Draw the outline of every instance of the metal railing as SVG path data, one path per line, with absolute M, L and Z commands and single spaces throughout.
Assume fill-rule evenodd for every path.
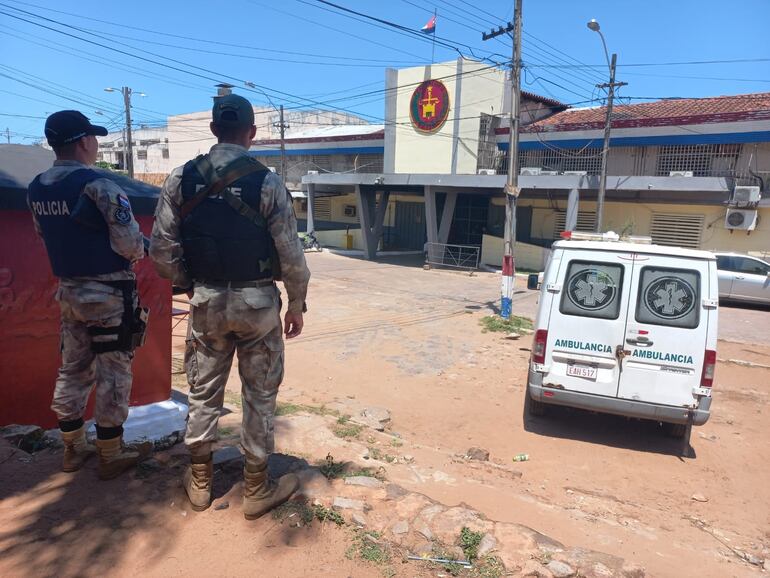
M 472 272 L 478 269 L 480 260 L 480 247 L 476 246 L 443 244 L 439 243 L 425 243 L 425 263 L 429 266 L 438 266 L 455 268 Z

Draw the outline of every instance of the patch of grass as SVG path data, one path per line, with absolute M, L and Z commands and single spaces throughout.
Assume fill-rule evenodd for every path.
M 327 508 L 321 504 L 315 504 L 313 507 L 313 511 L 315 518 L 322 522 L 329 521 L 339 526 L 345 525 L 344 517 L 339 513 L 331 508 Z
M 349 464 L 346 462 L 335 462 L 333 456 L 329 453 L 326 457 L 323 463 L 319 465 L 319 471 L 328 479 L 338 479 L 344 476 Z
M 400 439 L 396 438 L 392 438 L 390 444 L 392 447 L 397 448 L 401 447 L 404 445 L 402 441 Z
M 285 416 L 300 413 L 308 413 L 323 416 L 340 416 L 339 412 L 328 408 L 324 405 L 318 406 L 303 404 L 298 404 L 287 402 L 278 402 L 276 407 L 275 416 Z
M 483 537 L 483 533 L 473 531 L 466 527 L 462 527 L 460 534 L 460 545 L 468 561 L 471 562 L 475 560 L 478 556 L 478 549 Z
M 338 437 L 345 439 L 355 438 L 356 439 L 358 438 L 363 428 L 362 426 L 356 424 L 350 423 L 341 424 L 337 423 L 332 428 L 332 433 Z
M 345 556 L 351 559 L 357 557 L 370 563 L 377 565 L 381 565 L 389 563 L 391 559 L 390 549 L 387 544 L 380 542 L 381 536 L 380 532 L 370 531 L 356 531 L 354 542 L 348 549 Z M 394 575 L 389 573 L 388 575 Z
M 459 564 L 449 563 L 436 563 L 434 562 L 429 565 L 435 568 L 439 568 L 446 572 L 452 576 L 461 576 L 466 568 L 465 566 Z M 454 554 L 438 545 L 434 545 L 433 550 L 432 557 L 436 558 L 449 560 L 454 559 Z
M 243 404 L 241 394 L 236 392 L 225 391 L 224 400 L 225 402 L 235 406 L 242 409 Z
M 367 467 L 362 468 L 346 471 L 343 478 L 354 477 L 371 477 L 382 481 L 386 480 L 384 468 L 382 467 L 376 469 Z
M 384 461 L 388 463 L 393 463 L 396 459 L 396 457 L 386 453 L 374 446 L 369 446 L 368 450 L 370 458 L 376 460 L 380 461 Z
M 271 517 L 282 522 L 289 521 L 298 527 L 303 526 L 309 526 L 313 521 L 315 517 L 315 511 L 304 501 L 288 501 L 274 509 Z
M 518 332 L 522 330 L 528 330 L 533 328 L 532 320 L 523 317 L 513 316 L 507 320 L 495 315 L 491 315 L 481 318 L 480 323 L 483 327 L 482 332 L 502 332 L 507 333 Z
M 487 556 L 477 561 L 473 569 L 473 575 L 482 578 L 500 578 L 505 575 L 506 570 L 501 560 L 494 556 Z

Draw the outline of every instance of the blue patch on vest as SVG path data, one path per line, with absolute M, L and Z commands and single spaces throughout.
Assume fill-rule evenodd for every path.
M 131 210 L 121 207 L 115 209 L 114 214 L 115 219 L 118 224 L 124 225 L 128 225 L 131 221 Z
M 131 206 L 129 201 L 127 197 L 120 193 L 117 197 L 118 204 L 124 208 L 130 210 Z

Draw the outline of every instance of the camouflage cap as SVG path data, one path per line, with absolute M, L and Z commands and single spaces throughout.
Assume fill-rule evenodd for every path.
M 239 126 L 250 127 L 254 125 L 254 113 L 251 103 L 244 97 L 234 94 L 230 94 L 223 96 L 215 97 L 212 112 L 212 120 L 215 125 L 233 127 Z

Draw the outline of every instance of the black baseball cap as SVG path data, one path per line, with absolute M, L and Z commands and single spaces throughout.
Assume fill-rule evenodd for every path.
M 250 127 L 254 125 L 254 113 L 251 103 L 244 97 L 234 94 L 231 94 L 223 96 L 215 97 L 212 112 L 212 120 L 214 124 L 219 126 L 238 127 L 236 126 Z
M 47 119 L 45 125 L 45 134 L 49 145 L 53 147 L 62 146 L 72 143 L 85 136 L 91 135 L 102 136 L 106 136 L 108 133 L 107 129 L 101 126 L 92 125 L 87 117 L 80 112 L 75 110 L 65 110 L 51 114 Z

